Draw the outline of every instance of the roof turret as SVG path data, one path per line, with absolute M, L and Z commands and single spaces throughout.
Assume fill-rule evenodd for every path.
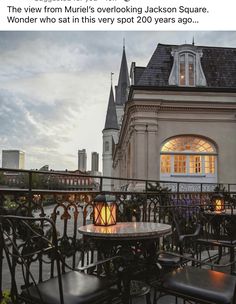
M 109 100 L 108 105 L 105 124 L 104 130 L 110 129 L 114 129 L 118 130 L 119 129 L 118 124 L 116 110 L 113 91 L 112 84 L 111 86 Z
M 116 105 L 124 105 L 127 100 L 128 94 L 128 89 L 130 85 L 130 81 L 129 77 L 127 61 L 126 57 L 125 46 L 123 47 L 123 51 L 120 69 L 118 84 L 116 87 Z

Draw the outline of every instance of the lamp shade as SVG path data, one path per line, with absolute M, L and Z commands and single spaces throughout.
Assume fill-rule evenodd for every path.
M 93 216 L 93 221 L 94 225 L 102 226 L 106 226 L 115 225 L 116 223 L 116 217 L 117 209 L 116 200 L 115 196 L 102 194 L 100 194 L 94 199 Z
M 211 203 L 214 211 L 218 211 L 220 212 L 224 210 L 225 209 L 225 205 L 224 196 L 220 193 L 215 193 L 217 194 L 213 194 L 211 198 Z

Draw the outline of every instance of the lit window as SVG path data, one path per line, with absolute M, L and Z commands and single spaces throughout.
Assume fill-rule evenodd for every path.
M 195 174 L 202 173 L 202 165 L 201 160 L 202 162 L 201 156 L 197 155 L 190 155 L 189 166 L 190 175 L 191 174 Z
M 197 176 L 216 177 L 216 164 L 217 158 L 216 149 L 212 143 L 198 136 L 191 136 L 179 136 L 175 137 L 164 143 L 161 149 L 161 153 L 160 162 L 161 169 L 160 170 L 164 177 L 173 176 L 184 175 L 192 177 Z
M 195 84 L 195 56 L 189 53 L 184 53 L 186 54 L 181 54 L 179 58 L 179 85 L 182 86 L 194 86 Z
M 161 173 L 170 173 L 171 171 L 171 156 L 169 155 L 161 155 Z
M 181 173 L 185 174 L 186 172 L 186 156 L 184 155 L 174 155 L 174 173 Z
M 186 84 L 185 81 L 186 79 L 185 74 L 186 76 L 185 69 L 185 55 L 181 55 L 180 58 L 180 80 L 179 78 L 180 85 L 184 85 Z
M 205 173 L 208 174 L 215 174 L 215 156 L 206 155 L 205 158 Z
M 188 68 L 189 84 L 190 86 L 194 86 L 194 56 L 192 55 L 188 55 Z
M 161 151 L 164 152 L 173 152 L 178 151 L 185 152 L 183 151 L 202 152 L 215 152 L 215 150 L 213 146 L 208 142 L 199 137 L 189 136 L 180 136 L 172 139 L 164 144 Z

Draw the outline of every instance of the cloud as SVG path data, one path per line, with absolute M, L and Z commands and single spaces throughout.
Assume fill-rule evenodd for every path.
M 236 48 L 236 32 L 184 32 L 0 32 L 0 119 L 1 123 L 0 134 L 0 149 L 21 149 L 26 151 L 27 168 L 38 168 L 48 163 L 53 169 L 77 169 L 77 149 L 87 148 L 89 161 L 91 151 L 102 152 L 102 130 L 104 125 L 110 85 L 110 71 L 115 73 L 113 83 L 116 84 L 118 77 L 121 59 L 123 39 L 125 37 L 127 59 L 129 64 L 134 60 L 138 66 L 146 66 L 158 43 L 175 44 L 191 43 L 194 36 L 196 45 L 230 46 Z
M 0 90 L 0 117 L 1 125 L 0 136 L 1 148 L 6 149 L 11 148 L 40 153 L 46 152 L 50 152 L 55 154 L 62 143 L 66 143 L 71 140 L 67 135 L 70 131 L 72 127 L 70 127 L 71 109 L 67 107 L 66 103 L 62 100 L 55 101 L 55 104 L 44 104 L 39 100 L 34 100 L 19 94 L 16 95 L 4 90 Z

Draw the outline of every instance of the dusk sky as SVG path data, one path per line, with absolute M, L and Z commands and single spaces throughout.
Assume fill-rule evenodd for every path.
M 0 149 L 19 149 L 26 152 L 26 169 L 36 169 L 48 164 L 51 169 L 77 169 L 77 150 L 86 148 L 88 155 L 88 169 L 90 169 L 90 158 L 92 150 L 100 153 L 100 169 L 102 161 L 102 130 L 104 126 L 110 86 L 110 72 L 114 73 L 113 84 L 117 83 L 118 75 L 122 52 L 123 37 L 125 39 L 127 60 L 130 68 L 131 61 L 135 61 L 138 66 L 147 65 L 148 62 L 158 43 L 176 44 L 191 43 L 194 35 L 195 45 L 223 46 L 236 47 L 236 32 L 80 32 L 0 32 Z

